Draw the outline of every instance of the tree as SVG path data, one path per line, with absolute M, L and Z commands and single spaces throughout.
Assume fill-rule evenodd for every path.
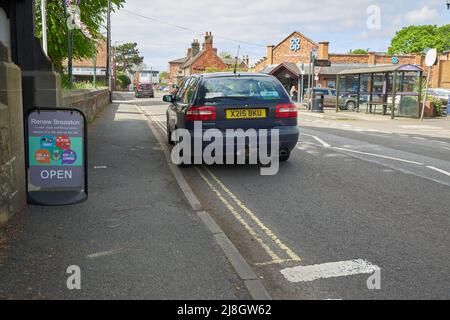
M 350 51 L 350 54 L 368 54 L 368 51 L 363 49 L 357 49 Z
M 127 43 L 120 45 L 115 48 L 115 60 L 117 67 L 118 72 L 125 73 L 131 71 L 133 66 L 141 64 L 143 61 L 143 57 L 139 55 L 139 51 L 137 48 L 137 43 Z
M 439 53 L 450 49 L 450 24 L 439 27 L 435 25 L 412 26 L 406 27 L 396 33 L 396 34 L 392 40 L 388 52 L 390 54 L 422 53 L 425 48 L 436 48 Z
M 46 1 L 47 21 L 47 34 L 48 54 L 54 65 L 56 70 L 61 72 L 62 68 L 63 60 L 67 58 L 67 47 L 66 20 L 64 14 L 64 8 L 63 4 L 65 1 L 60 0 Z M 97 0 L 95 1 L 80 1 L 79 7 L 80 9 L 80 19 L 86 26 L 92 35 L 94 39 L 103 39 L 100 30 L 101 26 L 105 24 L 108 0 Z M 96 49 L 95 41 L 88 39 L 79 29 L 74 29 L 73 36 L 73 58 L 78 59 L 91 58 L 95 55 Z M 41 0 L 37 0 L 35 5 L 36 13 L 36 36 L 42 40 L 41 8 Z M 112 10 L 114 11 L 122 7 L 126 0 L 111 0 L 112 6 Z
M 234 58 L 232 54 L 228 52 L 222 52 L 218 55 L 222 58 L 225 59 L 230 59 Z
M 162 71 L 160 74 L 160 79 L 163 80 L 167 80 L 169 77 L 169 73 L 165 71 Z
M 118 74 L 118 79 L 121 84 L 121 85 L 123 88 L 127 88 L 131 83 L 131 79 L 126 75 L 124 74 L 120 74 L 119 76 Z

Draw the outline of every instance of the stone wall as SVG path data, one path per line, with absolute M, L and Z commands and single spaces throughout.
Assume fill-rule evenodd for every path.
M 63 104 L 62 102 L 64 108 L 76 108 L 82 110 L 85 114 L 88 121 L 91 122 L 100 111 L 109 104 L 109 94 L 108 89 L 88 89 L 84 90 L 80 90 L 64 91 L 63 94 Z
M 4 223 L 14 214 L 26 206 L 25 179 L 24 140 L 22 100 L 22 81 L 20 68 L 14 64 L 10 62 L 6 49 L 0 42 L 0 225 Z

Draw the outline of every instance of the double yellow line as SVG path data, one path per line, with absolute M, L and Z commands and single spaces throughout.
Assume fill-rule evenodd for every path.
M 206 167 L 202 165 L 202 169 L 207 173 L 203 173 L 197 166 L 195 169 L 208 186 L 216 195 L 225 207 L 258 243 L 271 259 L 269 262 L 261 263 L 257 265 L 262 265 L 279 264 L 289 262 L 296 262 L 301 261 L 301 258 L 291 249 L 279 239 L 275 233 L 262 222 L 252 210 L 251 210 L 236 196 L 232 192 L 223 182 Z M 272 247 L 266 243 L 268 241 L 262 239 L 255 230 L 227 199 L 222 193 L 223 191 L 246 215 L 255 224 L 257 228 L 263 232 L 272 244 Z M 163 123 L 150 113 L 145 114 L 150 117 L 154 124 L 160 128 L 164 133 L 168 133 Z M 280 249 L 288 258 L 282 258 L 271 248 L 273 247 Z M 218 187 L 213 184 L 216 183 Z

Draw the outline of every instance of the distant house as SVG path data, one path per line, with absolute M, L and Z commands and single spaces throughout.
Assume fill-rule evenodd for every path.
M 73 77 L 75 82 L 89 82 L 93 80 L 94 72 L 95 71 L 97 82 L 105 84 L 107 83 L 106 75 L 107 65 L 107 48 L 105 40 L 100 40 L 97 44 L 97 53 L 96 57 L 88 59 L 77 59 L 73 60 L 72 65 L 72 69 Z M 66 58 L 63 62 L 63 65 L 66 69 L 68 66 L 68 62 Z M 111 59 L 113 64 L 113 56 Z
M 232 58 L 222 58 L 217 54 L 217 50 L 213 45 L 213 37 L 211 32 L 206 32 L 205 38 L 201 50 L 199 41 L 195 38 L 193 41 L 190 48 L 188 48 L 186 57 L 180 58 L 169 62 L 169 81 L 172 83 L 178 83 L 179 80 L 185 76 L 197 73 L 201 73 L 206 71 L 209 69 L 216 69 L 220 71 L 234 67 L 236 61 Z M 239 70 L 247 71 L 249 67 L 249 60 L 247 55 L 242 59 L 238 59 L 238 66 Z

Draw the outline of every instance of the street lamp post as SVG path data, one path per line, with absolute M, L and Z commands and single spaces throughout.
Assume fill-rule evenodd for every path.
M 111 20 L 111 4 L 110 0 L 108 0 L 107 5 L 108 5 L 107 12 L 107 66 L 106 75 L 108 83 L 108 86 L 110 94 L 110 102 L 112 101 L 111 84 Z
M 45 54 L 48 55 L 47 42 L 47 31 L 46 12 L 46 0 L 41 0 L 41 9 L 42 27 L 42 37 L 43 49 Z

